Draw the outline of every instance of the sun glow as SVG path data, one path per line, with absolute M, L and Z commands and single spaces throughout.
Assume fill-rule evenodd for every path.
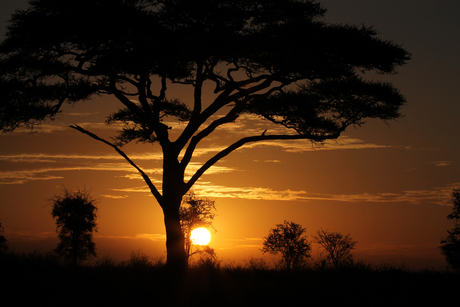
M 210 242 L 211 236 L 210 232 L 205 228 L 195 228 L 191 233 L 190 240 L 191 238 L 192 244 L 201 245 L 206 245 Z

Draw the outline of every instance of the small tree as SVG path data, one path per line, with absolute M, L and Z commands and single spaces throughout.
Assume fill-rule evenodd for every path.
M 317 232 L 318 235 L 314 237 L 316 243 L 320 244 L 324 249 L 326 253 L 326 258 L 331 261 L 334 267 L 337 268 L 343 265 L 352 263 L 353 256 L 350 251 L 355 248 L 357 242 L 353 240 L 349 234 L 345 235 L 345 236 L 340 233 L 336 232 L 330 232 L 327 230 L 322 230 L 322 229 Z
M 207 228 L 212 227 L 212 222 L 215 215 L 215 202 L 206 198 L 198 198 L 194 192 L 190 191 L 185 195 L 179 210 L 181 226 L 185 240 L 185 249 L 187 260 L 194 254 L 207 251 L 211 248 L 203 249 L 198 249 L 194 252 L 192 249 L 191 233 L 193 229 L 201 227 Z
M 446 260 L 451 267 L 456 270 L 460 270 L 460 189 L 453 189 L 452 200 L 454 205 L 452 213 L 447 216 L 448 219 L 454 221 L 454 228 L 448 232 L 448 236 L 441 240 L 441 250 L 443 255 L 445 256 Z
M 4 235 L 4 230 L 0 222 L 0 255 L 8 250 L 8 248 L 7 240 Z
M 97 232 L 96 213 L 97 209 L 94 204 L 94 200 L 91 199 L 88 192 L 79 190 L 75 193 L 71 193 L 65 189 L 63 196 L 54 196 L 52 206 L 52 215 L 56 220 L 57 230 L 60 242 L 55 250 L 56 253 L 76 265 L 79 260 L 85 260 L 89 257 L 96 256 L 95 244 L 93 241 L 93 231 Z
M 306 237 L 301 236 L 307 231 L 300 224 L 284 221 L 284 224 L 277 224 L 275 228 L 270 229 L 268 236 L 264 238 L 262 252 L 265 253 L 276 254 L 281 253 L 283 262 L 286 269 L 290 270 L 292 266 L 297 267 L 307 258 L 311 257 L 311 246 Z

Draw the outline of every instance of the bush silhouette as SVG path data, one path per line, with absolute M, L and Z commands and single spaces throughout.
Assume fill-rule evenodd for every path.
M 454 228 L 448 231 L 448 235 L 441 240 L 441 249 L 442 253 L 445 257 L 449 265 L 455 270 L 460 271 L 460 189 L 454 189 L 452 193 L 452 200 L 454 204 L 453 212 L 447 216 L 447 218 L 454 221 Z
M 79 261 L 85 260 L 92 256 L 96 256 L 96 249 L 93 240 L 93 231 L 97 231 L 96 214 L 97 209 L 94 204 L 94 202 L 86 191 L 78 191 L 74 193 L 69 192 L 65 188 L 63 196 L 55 196 L 52 200 L 52 216 L 56 221 L 58 236 L 60 242 L 55 250 L 55 252 L 66 260 L 71 262 L 72 264 L 77 265 Z
M 0 222 L 0 254 L 1 254 L 5 253 L 8 249 L 7 239 L 5 238 L 4 234 L 4 230 Z

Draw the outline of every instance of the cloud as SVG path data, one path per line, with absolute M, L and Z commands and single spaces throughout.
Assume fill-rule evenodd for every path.
M 67 113 L 66 114 L 66 115 L 71 116 L 88 116 L 100 113 L 98 112 L 85 112 L 81 113 L 77 112 L 69 112 Z
M 450 166 L 452 163 L 452 161 L 435 161 L 433 162 L 429 162 L 429 164 L 433 164 L 439 167 L 448 166 Z
M 90 155 L 68 154 L 49 154 L 38 153 L 34 154 L 22 154 L 4 155 L 0 155 L 0 160 L 11 162 L 60 162 L 57 160 L 70 160 L 68 159 L 77 160 L 121 160 L 126 161 L 123 157 L 115 153 L 111 154 L 97 155 Z M 158 161 L 162 160 L 162 153 L 146 153 L 144 154 L 133 154 L 128 156 L 133 160 L 139 160 Z
M 138 234 L 134 237 L 137 239 L 147 239 L 153 241 L 162 241 L 166 240 L 166 235 L 164 234 L 158 234 L 140 233 L 142 234 Z
M 301 190 L 277 190 L 261 187 L 232 187 L 215 185 L 210 182 L 200 181 L 193 186 L 194 192 L 206 197 L 213 198 L 230 198 L 258 200 L 285 201 L 325 201 L 348 202 L 354 203 L 361 202 L 390 203 L 402 202 L 415 204 L 419 204 L 428 202 L 439 205 L 452 205 L 451 201 L 452 186 L 459 186 L 460 182 L 451 186 L 437 187 L 430 190 L 413 190 L 403 191 L 399 193 L 371 193 L 349 194 L 337 194 L 315 193 L 308 192 Z M 111 189 L 115 191 L 129 193 L 151 193 L 150 189 L 146 186 L 134 187 L 118 189 Z
M 34 127 L 32 131 L 30 128 L 22 127 L 15 129 L 15 133 L 29 133 L 27 134 L 39 132 L 44 133 L 50 133 L 58 131 L 63 131 L 69 129 L 68 125 L 62 124 L 46 124 L 42 123 L 42 124 L 35 126 Z
M 110 189 L 113 191 L 131 193 L 151 193 L 151 192 L 148 186 L 142 186 L 140 187 L 136 187 L 122 188 Z
M 264 200 L 284 200 L 288 201 L 299 200 L 307 200 L 305 191 L 294 191 L 290 190 L 278 191 L 267 188 L 257 187 L 227 187 L 223 186 L 213 185 L 209 182 L 199 182 L 194 185 L 194 191 L 211 198 L 236 198 Z
M 320 145 L 312 143 L 307 140 L 293 140 L 279 141 L 275 140 L 271 141 L 264 141 L 248 144 L 242 148 L 253 148 L 265 146 L 278 147 L 282 149 L 287 152 L 296 153 L 308 152 L 322 150 L 349 150 L 368 149 L 372 149 L 391 148 L 392 146 L 374 144 L 372 143 L 367 143 L 362 140 L 343 136 L 335 141 L 331 140 L 327 141 L 323 144 Z
M 50 175 L 42 174 L 48 172 L 48 169 L 43 169 L 41 170 L 37 170 L 15 171 L 4 171 L 0 172 L 0 185 L 9 184 L 23 184 L 30 181 L 36 181 L 51 180 L 62 179 L 65 177 L 59 176 Z
M 259 249 L 263 246 L 262 245 L 263 238 L 244 238 L 240 239 L 226 239 L 226 243 L 220 245 L 219 248 L 220 250 L 227 249 L 234 249 L 239 248 L 248 249 L 246 248 L 252 249 L 257 248 L 255 249 Z
M 136 170 L 127 164 L 123 163 L 102 163 L 102 164 L 79 166 L 65 167 L 52 167 L 37 169 L 14 171 L 0 171 L 0 184 L 22 184 L 29 181 L 61 179 L 66 178 L 60 175 L 46 175 L 46 173 L 57 172 L 62 172 L 77 171 L 86 170 L 109 171 L 115 171 L 136 172 Z
M 214 174 L 227 173 L 232 172 L 236 170 L 235 168 L 213 165 L 212 167 L 207 170 L 205 174 L 207 175 Z M 191 162 L 187 167 L 185 174 L 185 176 L 189 178 L 194 175 L 199 168 L 202 167 L 202 163 L 195 162 Z
M 6 229 L 7 234 L 8 236 L 8 240 L 21 241 L 38 241 L 47 239 L 52 238 L 56 238 L 57 234 L 53 231 L 34 231 L 16 230 L 12 230 Z
M 122 199 L 127 198 L 130 196 L 126 195 L 99 195 L 100 197 L 112 199 Z
M 164 234 L 159 234 L 143 233 L 139 233 L 141 234 L 137 234 L 134 236 L 127 236 L 129 235 L 121 236 L 106 236 L 98 234 L 94 234 L 96 238 L 115 239 L 145 239 L 153 241 L 162 241 L 166 240 L 166 235 Z
M 267 188 L 255 187 L 229 187 L 214 185 L 208 182 L 199 182 L 194 187 L 195 192 L 210 198 L 235 198 L 261 200 L 292 201 L 318 201 L 357 202 L 367 202 L 388 203 L 403 202 L 415 204 L 420 204 L 424 202 L 428 202 L 439 205 L 452 205 L 451 200 L 452 186 L 459 186 L 459 183 L 443 187 L 437 187 L 430 190 L 413 190 L 403 191 L 399 193 L 371 193 L 349 194 L 338 194 L 310 193 L 302 190 L 294 191 L 289 189 L 279 191 Z

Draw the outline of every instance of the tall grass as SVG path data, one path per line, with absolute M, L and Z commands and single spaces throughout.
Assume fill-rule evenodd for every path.
M 126 261 L 117 262 L 109 257 L 97 259 L 93 264 L 76 267 L 65 266 L 53 253 L 14 254 L 8 253 L 0 257 L 0 306 L 46 305 L 51 306 L 242 306 L 315 306 L 337 306 L 347 304 L 362 306 L 401 306 L 418 304 L 422 306 L 437 306 L 457 299 L 457 294 L 460 287 L 460 274 L 448 271 L 411 271 L 405 268 L 388 265 L 373 265 L 359 261 L 340 268 L 313 263 L 300 269 L 289 272 L 271 267 L 262 259 L 252 258 L 242 265 L 226 264 L 216 259 L 196 261 L 181 278 L 169 274 L 163 258 L 151 258 L 136 250 Z

